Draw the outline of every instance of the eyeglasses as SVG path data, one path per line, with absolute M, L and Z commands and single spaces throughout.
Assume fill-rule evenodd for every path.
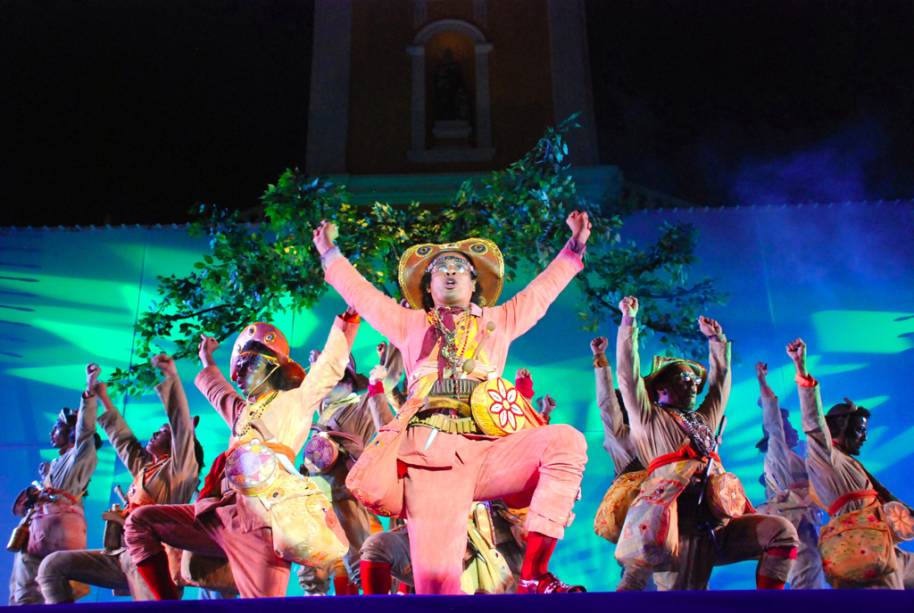
M 445 256 L 445 257 L 436 259 L 427 269 L 429 273 L 448 274 L 446 273 L 463 274 L 472 273 L 476 271 L 471 264 L 462 258 Z
M 681 371 L 678 376 L 680 380 L 684 382 L 689 384 L 693 383 L 697 385 L 701 385 L 702 379 L 698 376 L 691 372 Z

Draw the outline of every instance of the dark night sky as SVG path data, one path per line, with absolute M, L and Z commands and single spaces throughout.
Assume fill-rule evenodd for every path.
M 0 28 L 2 147 L 0 151 L 0 198 L 4 212 L 0 225 L 183 222 L 194 202 L 209 201 L 240 209 L 254 205 L 263 188 L 286 167 L 302 163 L 306 147 L 312 8 L 308 0 L 197 0 L 190 2 L 143 0 L 0 0 Z M 914 3 L 890 0 L 846 2 L 681 2 L 588 0 L 589 43 L 602 163 L 619 165 L 629 180 L 699 203 L 758 202 L 895 198 L 914 196 Z

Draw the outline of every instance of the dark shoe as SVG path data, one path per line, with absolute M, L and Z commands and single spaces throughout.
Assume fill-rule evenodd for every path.
M 543 594 L 558 593 L 581 592 L 586 592 L 585 587 L 578 585 L 569 585 L 561 581 L 551 573 L 546 574 L 537 579 L 526 580 L 522 579 L 519 580 L 516 594 Z

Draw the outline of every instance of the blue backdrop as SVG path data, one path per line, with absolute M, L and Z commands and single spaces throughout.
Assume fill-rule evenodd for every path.
M 904 395 L 914 361 L 914 207 L 905 204 L 756 207 L 656 211 L 636 214 L 627 220 L 622 238 L 640 241 L 652 239 L 662 221 L 688 221 L 699 227 L 698 257 L 692 276 L 712 275 L 730 300 L 707 314 L 720 320 L 734 344 L 734 384 L 728 411 L 730 420 L 721 454 L 728 468 L 740 475 L 753 501 L 762 502 L 762 458 L 753 445 L 762 436 L 753 364 L 759 360 L 770 363 L 770 381 L 797 429 L 800 425 L 791 368 L 783 349 L 786 342 L 801 335 L 809 345 L 811 371 L 821 382 L 826 407 L 848 396 L 873 410 L 870 434 L 861 458 L 899 498 L 914 503 L 914 489 L 909 462 L 914 451 L 914 421 Z M 38 462 L 53 457 L 47 437 L 60 406 L 78 406 L 86 362 L 97 361 L 105 372 L 130 364 L 134 321 L 155 295 L 156 274 L 187 273 L 206 247 L 205 241 L 189 238 L 181 228 L 0 230 L 0 383 L 7 399 L 5 426 L 0 432 L 2 504 L 9 509 L 17 492 L 37 476 Z M 572 286 L 536 327 L 513 345 L 506 373 L 526 365 L 533 373 L 537 394 L 550 393 L 559 403 L 552 420 L 572 424 L 587 434 L 589 458 L 576 520 L 555 554 L 555 569 L 564 580 L 584 583 L 591 590 L 611 590 L 620 578 L 611 545 L 592 534 L 593 512 L 611 481 L 612 467 L 601 446 L 602 431 L 595 402 L 588 334 L 577 327 L 580 293 Z M 113 501 L 112 485 L 128 486 L 130 477 L 107 444 L 102 449 L 86 502 L 90 547 L 100 547 L 103 527 L 99 514 Z M 306 362 L 308 349 L 322 345 L 332 315 L 343 307 L 332 292 L 313 311 L 283 314 L 276 323 L 289 334 L 295 356 Z M 202 417 L 198 432 L 210 460 L 223 449 L 229 431 L 200 395 L 190 388 L 198 365 L 188 361 L 179 365 L 194 413 Z M 143 440 L 165 420 L 154 394 L 140 399 L 116 399 Z M 754 562 L 715 569 L 711 582 L 716 590 L 754 587 Z M 378 335 L 365 325 L 354 351 L 362 371 L 370 369 Z M 15 517 L 4 512 L 0 528 L 6 536 L 15 525 Z M 0 555 L 0 573 L 9 574 L 13 554 Z M 111 591 L 94 589 L 88 600 L 112 600 Z M 608 321 L 598 332 L 614 339 L 615 327 Z M 643 351 L 645 369 L 655 348 L 650 341 Z M 504 299 L 523 286 L 520 281 L 505 288 Z M 229 352 L 223 347 L 216 358 L 226 365 Z M 289 593 L 302 593 L 293 581 Z

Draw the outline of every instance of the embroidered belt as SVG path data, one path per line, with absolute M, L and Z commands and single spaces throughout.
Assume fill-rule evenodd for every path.
M 481 382 L 471 379 L 440 379 L 434 383 L 429 393 L 429 397 L 445 397 L 459 399 L 463 399 L 468 401 L 473 391 Z
M 472 417 L 462 417 L 456 416 L 447 412 L 427 412 L 413 417 L 409 422 L 408 426 L 413 427 L 417 426 L 428 427 L 445 432 L 455 434 L 482 434 Z

